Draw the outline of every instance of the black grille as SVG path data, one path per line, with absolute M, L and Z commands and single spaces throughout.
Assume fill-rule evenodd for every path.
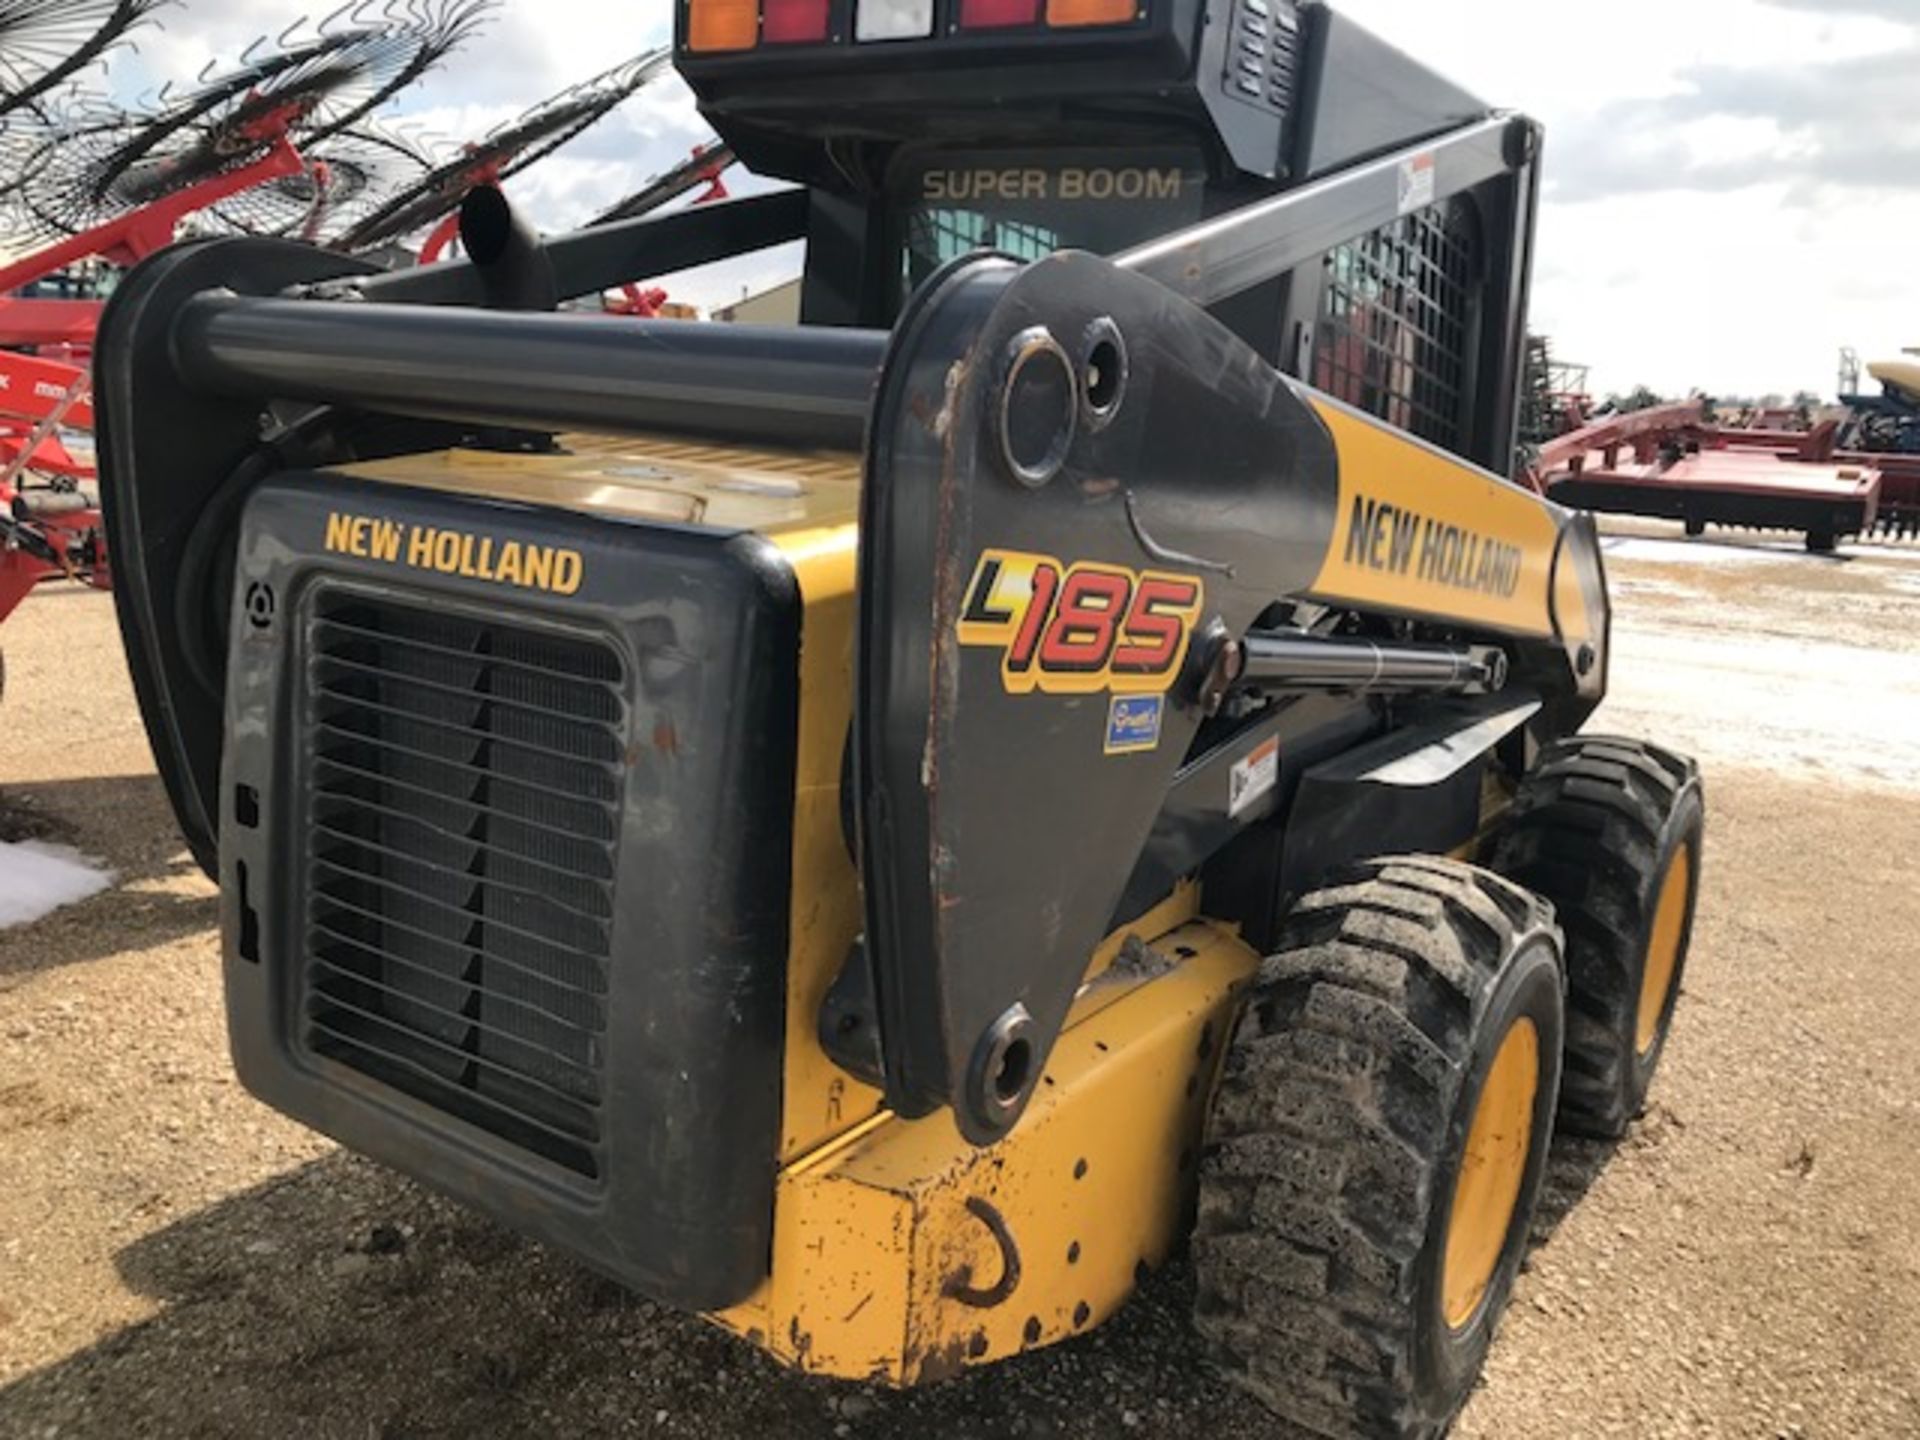
M 626 713 L 623 664 L 611 647 L 597 641 L 330 589 L 314 602 L 307 659 L 308 876 L 300 1020 L 306 1047 L 582 1175 L 599 1178 L 608 969 Z
M 1459 452 L 1464 447 L 1476 250 L 1471 213 L 1459 204 L 1446 204 L 1420 209 L 1329 253 L 1315 351 L 1315 385 L 1331 395 L 1443 447 Z

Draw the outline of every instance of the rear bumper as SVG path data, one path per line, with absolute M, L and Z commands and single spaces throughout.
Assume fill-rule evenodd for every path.
M 1017 1128 L 987 1149 L 964 1140 L 945 1111 L 913 1121 L 882 1113 L 782 1171 L 772 1276 L 750 1300 L 709 1317 L 792 1367 L 811 1373 L 902 1386 L 932 1382 L 1084 1334 L 1107 1319 L 1175 1249 L 1186 1226 L 1204 1120 L 1246 982 L 1260 959 L 1228 926 L 1198 919 L 1160 929 L 1182 909 L 1176 898 L 1129 929 L 1135 939 L 1149 939 L 1146 967 L 1111 965 L 1085 986 L 1048 1062 L 1047 1079 Z

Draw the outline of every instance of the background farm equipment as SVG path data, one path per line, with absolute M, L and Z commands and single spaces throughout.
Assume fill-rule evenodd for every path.
M 1802 532 L 1809 550 L 1826 554 L 1847 538 L 1903 540 L 1920 534 L 1920 364 L 1892 362 L 1870 368 L 1886 387 L 1884 396 L 1841 395 L 1847 413 L 1808 423 L 1791 407 L 1745 410 L 1737 424 L 1714 423 L 1699 400 L 1600 419 L 1540 445 L 1529 476 L 1536 489 L 1563 503 L 1591 510 L 1678 520 L 1696 537 L 1710 525 Z
M 419 247 L 418 258 L 423 265 L 440 259 L 459 234 L 459 211 L 466 194 L 481 186 L 495 187 L 561 148 L 608 115 L 635 92 L 667 69 L 670 55 L 662 47 L 545 100 L 481 140 L 462 147 L 460 153 L 420 174 L 339 234 L 334 247 L 355 253 L 400 241 L 429 226 L 433 227 Z
M 63 437 L 63 429 L 92 430 L 91 388 L 88 373 L 78 367 L 0 351 L 0 623 L 45 579 L 64 578 L 106 588 L 110 577 L 90 451 L 76 456 Z M 4 686 L 4 662 L 0 660 L 0 687 Z
M 39 345 L 56 335 L 66 346 L 84 346 L 98 315 L 98 301 L 19 298 L 10 293 L 77 263 L 95 260 L 126 267 L 172 242 L 183 221 L 198 215 L 209 229 L 319 239 L 323 225 L 342 225 L 425 165 L 406 145 L 377 131 L 357 128 L 471 33 L 485 9 L 466 0 L 321 32 L 257 56 L 145 111 L 130 112 L 85 95 L 40 114 L 9 136 L 11 237 L 39 246 L 0 270 L 0 345 Z
M 12 258 L 0 264 L 0 620 L 44 579 L 67 578 L 105 587 L 111 575 L 93 481 L 91 359 L 102 309 L 121 272 L 190 233 L 299 240 L 400 265 L 438 260 L 456 237 L 464 199 L 478 187 L 498 201 L 498 187 L 585 132 L 667 68 L 667 50 L 657 49 L 550 97 L 451 157 L 375 117 L 480 28 L 493 0 L 400 0 L 342 8 L 309 33 L 297 24 L 274 41 L 258 40 L 227 70 L 209 65 L 190 87 L 165 86 L 150 100 L 126 107 L 78 87 L 75 78 L 155 8 L 155 0 L 36 0 L 0 10 L 0 229 Z M 642 216 L 692 194 L 694 204 L 724 197 L 732 150 L 711 140 L 600 215 L 594 224 Z M 624 284 L 598 297 L 605 313 L 642 319 L 691 314 L 657 285 Z
M 162 4 L 162 0 L 17 0 L 0 10 L 0 120 L 17 111 L 31 111 L 43 99 L 103 57 Z
M 695 147 L 688 161 L 658 175 L 587 223 L 589 228 L 649 215 L 699 188 L 691 202 L 693 206 L 730 198 L 723 173 L 735 163 L 732 151 L 723 141 L 714 140 Z M 601 293 L 600 304 L 605 314 L 643 319 L 668 318 L 693 313 L 671 301 L 666 287 L 623 282 L 616 290 Z
M 91 376 L 85 365 L 0 349 L 0 623 L 44 580 L 64 578 L 104 588 L 110 584 L 103 523 L 93 482 Z M 4 664 L 0 661 L 0 684 L 4 683 Z
M 1596 407 L 1590 392 L 1590 367 L 1555 359 L 1550 338 L 1532 334 L 1528 336 L 1520 431 L 1523 443 L 1537 446 L 1588 425 Z
M 1882 394 L 1875 396 L 1858 392 L 1858 365 L 1851 371 L 1855 386 L 1843 389 L 1841 400 L 1851 412 L 1842 429 L 1842 442 L 1849 448 L 1882 456 L 1914 457 L 1909 461 L 1896 463 L 1895 469 L 1907 474 L 1920 469 L 1920 359 L 1878 362 L 1868 367 L 1868 373 L 1882 384 Z M 1920 355 L 1920 351 L 1910 351 L 1908 355 Z
M 729 192 L 723 177 L 726 170 L 734 164 L 733 152 L 723 141 L 714 140 L 696 147 L 687 161 L 649 180 L 638 189 L 589 221 L 589 226 L 602 225 L 651 213 L 699 187 L 705 186 L 691 203 L 698 204 L 728 198 Z
M 333 16 L 312 36 L 251 45 L 238 67 L 206 73 L 183 94 L 165 86 L 152 104 L 128 110 L 64 85 L 155 7 L 146 0 L 52 2 L 0 12 L 0 112 L 8 115 L 0 156 L 6 175 L 4 217 L 8 245 L 33 247 L 0 268 L 0 621 L 44 579 L 65 578 L 105 587 L 111 575 L 93 481 L 90 355 L 105 295 L 119 272 L 170 244 L 189 218 L 207 230 L 313 239 L 353 218 L 427 165 L 406 143 L 372 127 L 371 116 L 472 33 L 487 6 L 471 0 L 357 11 L 347 24 Z

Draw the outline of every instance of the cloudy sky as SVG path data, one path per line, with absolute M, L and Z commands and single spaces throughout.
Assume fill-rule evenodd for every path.
M 1602 390 L 1646 383 L 1665 392 L 1834 392 L 1840 346 L 1851 345 L 1872 359 L 1920 342 L 1920 0 L 1620 0 L 1580 6 L 1560 0 L 1346 0 L 1341 7 L 1497 104 L 1528 110 L 1548 125 L 1547 182 L 1534 293 L 1534 328 L 1552 336 L 1561 357 L 1590 363 Z
M 1872 359 L 1920 341 L 1920 0 L 1623 0 L 1578 6 L 1546 0 L 1344 0 L 1339 7 L 1497 104 L 1526 109 L 1548 125 L 1548 183 L 1534 301 L 1535 328 L 1553 336 L 1560 357 L 1592 364 L 1596 388 L 1751 393 L 1834 389 L 1839 347 L 1850 344 Z M 540 97 L 666 38 L 671 0 L 507 0 L 485 30 L 401 104 L 411 122 L 449 140 L 476 135 Z M 706 133 L 678 80 L 657 85 L 520 182 L 515 196 L 545 228 L 565 228 L 675 161 Z M 192 77 L 210 55 L 234 56 L 254 34 L 324 10 L 258 0 L 181 0 L 115 64 L 115 87 L 125 92 L 165 76 Z M 775 277 L 790 257 L 776 256 L 750 273 L 682 278 L 676 293 L 711 303 Z

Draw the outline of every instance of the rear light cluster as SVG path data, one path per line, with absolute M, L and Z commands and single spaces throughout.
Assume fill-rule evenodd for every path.
M 839 39 L 835 19 L 850 10 L 852 37 L 858 43 L 931 38 L 935 31 L 937 0 L 687 0 L 686 49 L 695 52 L 744 51 L 762 45 L 817 44 Z M 951 29 L 957 32 L 1005 30 L 1019 28 L 1075 28 L 1133 23 L 1143 15 L 1145 0 L 952 0 Z

